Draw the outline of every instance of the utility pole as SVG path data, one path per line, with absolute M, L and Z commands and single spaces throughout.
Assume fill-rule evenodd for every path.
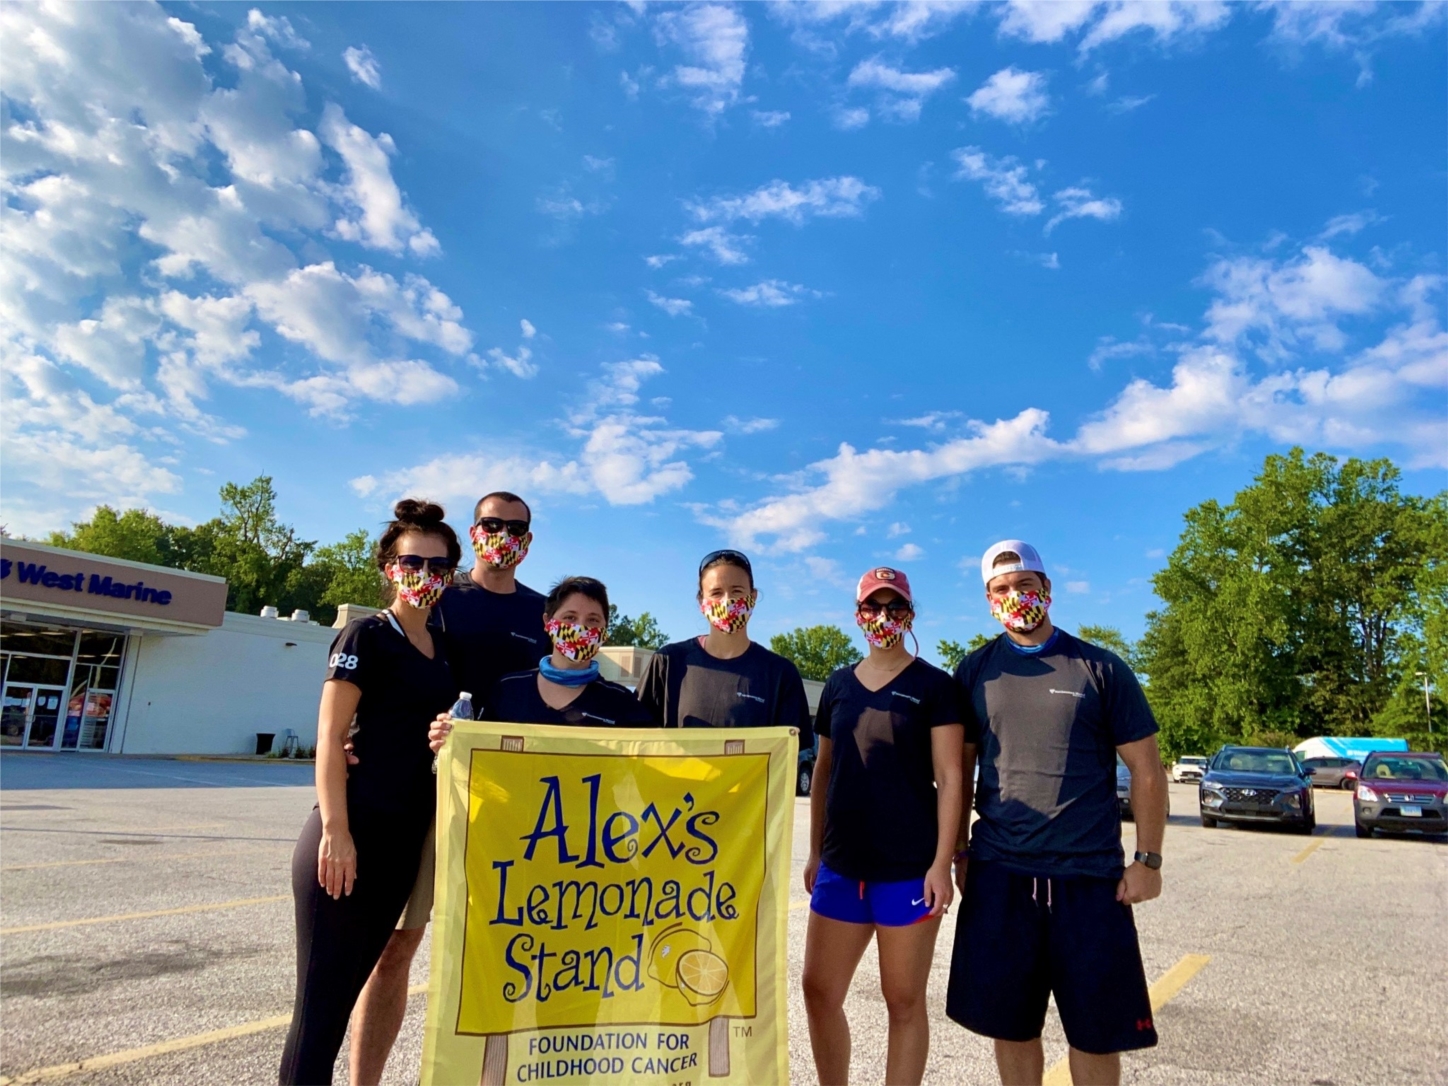
M 1428 730 L 1429 736 L 1433 734 L 1432 720 L 1431 715 L 1431 699 L 1429 691 L 1429 673 L 1422 671 L 1416 671 L 1415 676 L 1423 679 L 1423 686 L 1425 701 L 1425 706 L 1427 713 Z

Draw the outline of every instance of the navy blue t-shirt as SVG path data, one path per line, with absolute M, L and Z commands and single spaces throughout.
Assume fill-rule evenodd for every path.
M 967 743 L 978 743 L 980 769 L 975 802 L 979 818 L 972 831 L 970 849 L 971 858 L 998 862 L 1026 875 L 1119 877 L 1125 868 L 1116 787 L 1116 747 L 1154 735 L 1159 729 L 1133 671 L 1116 655 L 1058 629 L 1039 653 L 1021 652 L 1004 633 L 966 657 L 955 671 L 961 690 Z
M 433 611 L 432 622 L 441 634 L 457 689 L 472 693 L 476 709 L 503 676 L 536 667 L 540 659 L 551 652 L 551 643 L 543 625 L 544 595 L 519 582 L 514 593 L 496 593 L 479 585 L 463 572 L 444 591 Z

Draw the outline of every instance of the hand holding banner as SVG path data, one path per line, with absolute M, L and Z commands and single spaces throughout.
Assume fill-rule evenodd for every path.
M 439 762 L 437 905 L 422 1082 L 491 1086 L 534 1082 L 607 1084 L 780 1083 L 788 1080 L 785 946 L 797 735 L 790 729 L 622 730 L 459 722 Z

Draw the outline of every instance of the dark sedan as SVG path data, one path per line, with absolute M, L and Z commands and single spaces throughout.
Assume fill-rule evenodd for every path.
M 1211 828 L 1223 822 L 1276 824 L 1289 826 L 1297 832 L 1310 834 L 1315 827 L 1315 809 L 1310 779 L 1292 752 L 1279 748 L 1227 746 L 1215 755 L 1199 786 L 1199 794 L 1202 826 Z
M 1354 814 L 1357 837 L 1370 837 L 1374 830 L 1436 834 L 1448 833 L 1448 768 L 1441 754 L 1429 752 L 1371 753 L 1365 761 L 1354 797 Z

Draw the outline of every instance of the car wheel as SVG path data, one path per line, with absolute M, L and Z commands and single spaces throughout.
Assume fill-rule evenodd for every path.
M 1355 787 L 1355 781 L 1350 778 L 1343 778 L 1339 786 L 1343 790 L 1352 791 Z
M 1296 832 L 1303 835 L 1310 835 L 1314 832 L 1316 824 L 1314 816 L 1295 828 Z
M 1201 823 L 1204 828 L 1216 828 L 1219 822 L 1214 818 L 1205 814 L 1201 814 Z
M 797 782 L 797 794 L 800 796 L 809 796 L 812 784 L 812 772 L 808 767 L 803 767 L 799 770 Z
M 1360 822 L 1355 822 L 1355 830 L 1357 838 L 1370 838 L 1374 835 L 1371 827 L 1365 826 Z

